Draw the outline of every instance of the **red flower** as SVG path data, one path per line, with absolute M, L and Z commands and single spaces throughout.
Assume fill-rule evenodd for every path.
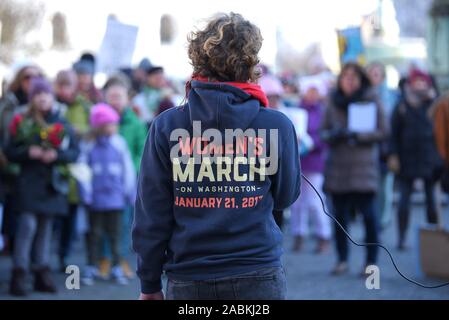
M 48 135 L 47 139 L 52 145 L 52 146 L 56 148 L 60 146 L 62 142 L 63 136 L 64 126 L 60 123 L 56 123 L 49 127 L 48 130 Z
M 17 129 L 19 125 L 22 121 L 23 120 L 23 116 L 21 114 L 16 114 L 11 122 L 10 127 L 10 131 L 13 136 L 15 136 L 17 132 Z
M 63 124 L 59 123 L 56 123 L 53 125 L 53 129 L 58 133 L 62 132 L 64 129 L 64 128 Z

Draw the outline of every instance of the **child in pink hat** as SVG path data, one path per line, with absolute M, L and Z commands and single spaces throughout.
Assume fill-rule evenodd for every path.
M 90 118 L 90 123 L 92 127 L 97 129 L 102 127 L 106 125 L 114 125 L 118 124 L 120 118 L 118 114 L 112 107 L 107 104 L 103 103 L 98 104 L 94 105 L 91 111 Z
M 112 255 L 112 265 L 111 278 L 119 284 L 127 284 L 127 280 L 120 265 L 122 258 L 120 254 L 120 235 L 123 211 L 128 206 L 134 203 L 136 184 L 135 170 L 128 147 L 125 141 L 117 132 L 120 117 L 112 107 L 103 103 L 93 105 L 90 116 L 90 123 L 93 129 L 94 137 L 83 149 L 81 161 L 91 168 L 91 178 L 81 184 L 81 196 L 83 201 L 88 208 L 89 214 L 89 231 L 87 257 L 88 262 L 83 275 L 82 280 L 85 285 L 92 285 L 99 275 L 98 266 L 100 258 L 100 243 L 106 233 Z

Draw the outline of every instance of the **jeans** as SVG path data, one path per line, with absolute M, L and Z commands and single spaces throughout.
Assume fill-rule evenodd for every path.
M 410 179 L 402 178 L 400 181 L 400 199 L 398 213 L 399 239 L 400 244 L 405 241 L 406 232 L 408 228 L 410 211 L 410 199 L 413 189 L 414 179 Z M 434 187 L 435 185 L 432 179 L 424 179 L 425 191 L 426 207 L 427 219 L 428 223 L 434 224 L 438 224 L 438 218 L 436 210 L 435 201 Z
M 352 209 L 355 209 L 363 215 L 365 228 L 365 243 L 379 243 L 378 232 L 378 220 L 375 209 L 375 195 L 370 193 L 348 193 L 346 194 L 333 194 L 332 197 L 334 213 L 336 218 L 343 227 L 348 231 L 348 223 L 350 219 L 350 214 Z M 334 222 L 336 242 L 336 246 L 339 262 L 347 262 L 349 249 L 348 244 L 348 240 L 341 228 Z M 378 246 L 368 246 L 367 248 L 366 265 L 375 264 L 377 260 L 378 250 Z
M 28 213 L 20 213 L 18 220 L 18 228 L 15 237 L 15 242 L 13 256 L 13 264 L 15 268 L 21 268 L 27 270 L 30 265 L 30 259 L 32 248 L 34 253 L 33 262 L 37 268 L 48 267 L 50 262 L 50 258 L 51 242 L 53 217 L 38 214 Z
M 69 257 L 75 234 L 76 225 L 76 221 L 78 206 L 77 204 L 70 204 L 69 209 L 68 215 L 63 217 L 59 218 L 59 225 L 60 237 L 59 250 L 58 254 L 61 262 L 66 263 L 66 259 Z
M 120 250 L 122 258 L 125 258 L 129 256 L 129 255 L 132 251 L 131 238 L 131 234 L 134 208 L 131 206 L 126 206 L 122 215 L 121 234 L 120 245 L 121 249 Z
M 123 211 L 121 220 L 121 225 L 120 248 L 120 252 L 121 258 L 127 258 L 132 251 L 131 240 L 131 234 L 133 218 L 134 208 L 131 206 L 126 206 Z M 101 244 L 101 257 L 103 258 L 110 259 L 111 255 L 111 249 L 107 240 L 107 237 L 102 237 Z
M 166 300 L 285 300 L 286 296 L 286 280 L 284 271 L 282 267 L 273 267 L 271 268 L 265 268 L 243 274 L 222 278 L 199 281 L 181 281 L 172 279 L 168 279 Z
M 390 223 L 392 219 L 393 213 L 393 205 L 394 185 L 394 181 L 395 177 L 393 173 L 389 172 L 383 174 L 380 180 L 379 190 L 379 194 L 377 196 L 377 208 L 380 216 L 379 218 L 380 226 L 383 228 L 387 227 Z
M 112 254 L 112 265 L 115 266 L 120 264 L 120 238 L 122 211 L 91 211 L 89 214 L 89 219 L 90 229 L 88 235 L 88 264 L 92 266 L 98 266 L 100 257 L 102 240 L 102 237 L 105 233 L 109 242 Z

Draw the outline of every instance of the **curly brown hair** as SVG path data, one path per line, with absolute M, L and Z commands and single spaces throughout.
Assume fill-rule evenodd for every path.
M 259 62 L 258 53 L 261 48 L 263 39 L 259 28 L 244 18 L 239 14 L 231 13 L 229 14 L 220 14 L 211 19 L 204 29 L 191 33 L 188 37 L 188 55 L 191 61 L 193 68 L 193 75 L 198 76 L 207 77 L 209 80 L 220 81 L 255 82 L 260 76 L 260 71 L 257 65 Z

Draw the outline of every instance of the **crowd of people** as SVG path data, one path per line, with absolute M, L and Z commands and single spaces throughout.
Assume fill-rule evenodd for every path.
M 65 272 L 77 234 L 77 227 L 80 215 L 85 214 L 89 229 L 86 235 L 86 265 L 83 272 L 83 283 L 92 285 L 96 277 L 111 279 L 125 285 L 135 275 L 127 260 L 131 246 L 130 234 L 137 176 L 148 129 L 152 118 L 164 110 L 173 106 L 171 97 L 174 91 L 165 77 L 163 68 L 154 66 L 146 59 L 134 70 L 120 70 L 109 78 L 101 90 L 94 85 L 95 57 L 91 54 L 83 54 L 71 69 L 59 71 L 52 82 L 37 65 L 27 65 L 20 68 L 2 96 L 0 103 L 1 135 L 0 153 L 1 163 L 0 196 L 1 209 L 0 224 L 2 230 L 0 250 L 12 256 L 13 266 L 9 293 L 19 296 L 27 295 L 27 275 L 31 267 L 34 274 L 34 290 L 46 292 L 57 292 L 51 274 L 52 236 L 56 237 L 59 270 Z
M 91 54 L 83 54 L 70 70 L 61 70 L 51 82 L 37 65 L 24 65 L 8 85 L 0 100 L 0 223 L 1 229 L 0 250 L 12 256 L 13 266 L 10 285 L 11 295 L 24 296 L 28 293 L 27 273 L 32 269 L 35 290 L 53 293 L 57 290 L 52 278 L 51 256 L 56 242 L 60 270 L 64 272 L 69 262 L 80 214 L 86 214 L 89 227 L 86 233 L 86 264 L 83 270 L 83 284 L 92 285 L 97 278 L 112 279 L 121 285 L 136 276 L 128 264 L 127 257 L 131 251 L 130 238 L 136 183 L 148 129 L 156 115 L 178 104 L 174 88 L 165 77 L 163 67 L 153 65 L 145 58 L 135 69 L 122 69 L 108 79 L 101 90 L 94 85 L 95 57 Z M 417 178 L 423 181 L 428 223 L 438 225 L 440 217 L 435 197 L 435 186 L 441 179 L 449 158 L 447 128 L 449 114 L 445 97 L 438 99 L 438 91 L 432 76 L 416 67 L 411 68 L 394 90 L 386 86 L 385 66 L 375 61 L 366 67 L 353 63 L 345 64 L 336 78 L 325 67 L 309 75 L 275 74 L 262 65 L 263 74 L 258 82 L 269 99 L 268 106 L 285 114 L 294 124 L 298 137 L 302 172 L 320 191 L 332 213 L 345 228 L 361 214 L 365 230 L 365 241 L 371 243 L 381 242 L 380 231 L 391 223 L 393 212 L 393 189 L 397 184 L 400 195 L 397 211 L 398 249 L 406 251 L 411 197 Z M 328 253 L 334 233 L 337 258 L 332 274 L 339 275 L 348 271 L 349 246 L 345 234 L 324 214 L 320 200 L 309 186 L 303 184 L 301 196 L 290 208 L 290 227 L 294 240 L 292 251 L 301 252 L 311 224 L 313 234 L 317 241 L 316 254 Z M 376 122 L 373 130 L 366 132 L 353 132 L 348 120 L 349 109 L 358 104 L 374 106 Z M 377 247 L 367 247 L 363 268 L 377 262 Z M 284 211 L 273 211 L 277 224 L 283 229 Z
M 291 100 L 282 100 L 283 93 L 292 89 L 285 86 L 287 81 L 269 74 L 264 76 L 260 83 L 270 99 L 270 106 L 286 114 L 295 123 L 301 143 L 301 164 L 303 172 L 326 197 L 328 206 L 341 225 L 347 229 L 351 221 L 355 220 L 359 213 L 363 218 L 366 243 L 381 243 L 380 232 L 392 222 L 394 186 L 398 186 L 399 200 L 397 208 L 397 223 L 398 227 L 397 248 L 402 251 L 407 249 L 406 239 L 410 213 L 411 194 L 416 188 L 416 180 L 421 180 L 424 187 L 427 223 L 439 227 L 441 218 L 436 200 L 436 185 L 440 182 L 447 184 L 447 97 L 443 96 L 438 100 L 438 89 L 432 76 L 414 65 L 401 80 L 396 89 L 387 88 L 385 66 L 378 62 L 373 62 L 365 68 L 355 63 L 346 63 L 334 82 L 319 74 L 302 77 L 298 87 L 300 102 L 288 108 Z M 324 214 L 320 200 L 309 186 L 305 185 L 299 198 L 291 208 L 291 231 L 294 238 L 293 251 L 300 251 L 308 230 L 310 216 L 314 226 L 313 234 L 318 242 L 316 253 L 325 252 L 329 246 L 331 235 L 329 218 Z M 355 132 L 349 122 L 349 108 L 355 104 L 368 104 L 375 106 L 376 127 L 368 132 Z M 338 275 L 348 271 L 348 240 L 341 228 L 334 224 L 337 263 L 331 274 Z M 362 275 L 368 265 L 376 264 L 378 247 L 369 246 L 366 250 L 366 258 L 361 270 Z M 303 117 L 296 117 L 300 109 L 307 111 L 307 131 L 303 132 Z M 439 133 L 434 129 L 437 122 L 439 126 Z M 442 117 L 435 116 L 437 111 Z

